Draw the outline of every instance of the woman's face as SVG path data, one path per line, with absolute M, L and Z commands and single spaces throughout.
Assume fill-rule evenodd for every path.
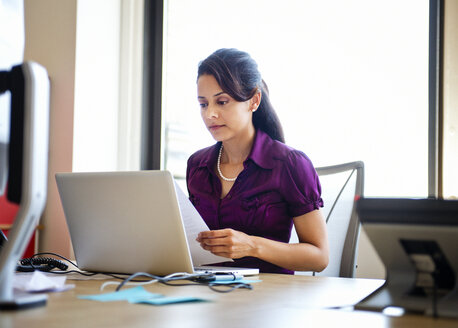
M 197 84 L 198 99 L 201 109 L 201 115 L 208 130 L 216 141 L 224 141 L 241 138 L 248 136 L 254 131 L 254 127 L 252 123 L 252 109 L 257 107 L 253 102 L 255 97 L 245 102 L 238 102 L 222 90 L 215 78 L 211 75 L 203 75 L 199 77 Z

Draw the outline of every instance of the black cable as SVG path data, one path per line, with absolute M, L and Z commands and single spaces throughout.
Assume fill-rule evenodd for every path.
M 21 272 L 21 269 L 33 269 L 37 268 L 34 266 L 38 266 L 39 271 L 49 271 L 55 268 L 57 268 L 63 271 L 67 270 L 68 266 L 60 260 L 48 257 L 39 257 L 35 258 L 26 258 L 19 261 L 20 264 L 17 269 Z
M 117 273 L 103 272 L 93 272 L 77 270 L 68 270 L 64 271 L 49 271 L 49 273 L 56 274 L 62 274 L 77 273 L 84 276 L 93 276 L 99 274 L 105 275 L 111 277 L 115 279 L 122 280 L 126 279 L 127 278 L 119 275 L 123 275 L 121 274 Z M 38 256 L 47 255 L 51 255 L 59 258 L 68 262 L 72 265 L 78 269 L 79 269 L 78 265 L 65 257 L 55 253 L 51 252 L 40 252 L 42 253 L 37 253 L 32 255 L 30 259 L 32 259 Z M 125 274 L 126 277 L 129 274 Z M 138 282 L 140 281 L 136 281 L 134 282 Z M 33 263 L 32 266 L 33 268 Z
M 39 256 L 46 255 L 51 255 L 59 258 L 64 260 L 68 262 L 75 267 L 79 269 L 79 267 L 73 262 L 65 257 L 55 253 L 51 252 L 40 252 L 42 253 L 38 253 L 34 254 L 30 257 L 31 259 Z
M 98 274 L 100 273 L 92 272 L 87 272 L 75 270 L 69 270 L 65 271 L 50 271 L 49 273 L 60 275 L 59 274 L 64 274 L 77 273 L 82 275 L 85 276 L 93 276 Z
M 72 270 L 68 270 L 66 271 L 51 271 L 47 273 L 49 273 L 59 275 L 63 275 L 72 273 L 76 273 L 84 276 L 88 276 L 103 275 L 116 279 L 121 280 L 125 280 L 127 275 L 129 274 L 124 274 L 104 272 L 92 272 L 88 271 Z M 141 282 L 144 280 L 132 280 L 132 282 Z M 120 276 L 120 275 L 124 275 L 125 276 Z

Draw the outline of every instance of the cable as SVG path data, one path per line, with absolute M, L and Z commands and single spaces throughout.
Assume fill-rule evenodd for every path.
M 75 267 L 78 268 L 78 266 L 73 262 L 65 257 L 55 253 L 51 252 L 40 252 L 42 253 L 38 253 L 34 254 L 30 257 L 31 259 L 39 256 L 46 255 L 51 255 L 59 258 L 64 260 L 68 262 Z
M 119 291 L 123 286 L 133 279 L 139 276 L 143 276 L 148 277 L 154 280 L 154 282 L 158 282 L 170 286 L 208 286 L 212 290 L 216 292 L 223 293 L 227 293 L 239 288 L 253 289 L 251 285 L 246 283 L 241 282 L 237 282 L 221 284 L 217 282 L 204 279 L 215 276 L 211 273 L 202 274 L 200 273 L 191 274 L 187 273 L 176 273 L 163 277 L 152 275 L 148 273 L 143 272 L 139 272 L 130 276 L 118 285 L 115 291 Z M 176 283 L 177 280 L 190 280 L 190 282 L 184 283 Z
M 140 281 L 136 282 L 132 281 L 129 282 L 124 284 L 125 285 L 134 285 L 139 286 L 156 283 L 158 281 L 156 280 L 151 280 L 147 281 Z M 109 286 L 110 285 L 119 285 L 120 283 L 121 282 L 107 281 L 101 285 L 100 290 L 103 291 L 105 287 Z
M 193 273 L 181 272 L 173 273 L 164 277 L 158 276 L 144 272 L 138 272 L 130 275 L 105 272 L 95 272 L 81 271 L 76 263 L 58 254 L 50 252 L 43 252 L 32 255 L 31 259 L 38 256 L 47 255 L 51 255 L 67 261 L 79 270 L 55 271 L 49 271 L 49 273 L 56 274 L 62 274 L 77 273 L 86 276 L 93 276 L 99 274 L 105 275 L 115 279 L 122 280 L 121 282 L 105 282 L 101 287 L 102 291 L 107 285 L 118 284 L 115 291 L 119 291 L 123 286 L 132 284 L 141 285 L 149 284 L 158 282 L 170 286 L 207 286 L 213 291 L 221 293 L 227 293 L 240 288 L 253 289 L 250 284 L 235 281 L 231 283 L 219 284 L 221 283 L 216 282 L 215 274 L 211 273 Z M 149 278 L 152 280 L 138 279 L 134 279 L 141 276 Z M 180 280 L 187 280 L 190 282 L 182 283 L 176 282 Z M 239 279 L 235 274 L 231 274 L 234 280 Z
M 144 285 L 158 282 L 160 280 L 166 281 L 168 280 L 172 280 L 183 279 L 183 277 L 187 277 L 191 275 L 190 274 L 181 272 L 179 273 L 174 273 L 164 277 L 160 277 L 152 275 L 145 273 L 139 272 L 129 277 L 124 279 L 124 281 L 120 283 L 116 282 L 107 282 L 102 285 L 101 290 L 103 290 L 107 285 L 116 284 L 118 285 L 116 291 L 118 291 L 125 285 Z M 140 275 L 149 275 L 147 276 L 153 279 L 149 281 L 141 280 L 134 280 L 133 278 Z M 152 277 L 156 277 L 157 278 L 152 278 Z
M 125 276 L 121 276 L 124 274 L 105 272 L 93 272 L 83 271 L 79 269 L 78 265 L 65 257 L 55 253 L 51 252 L 40 252 L 42 253 L 37 253 L 32 255 L 29 259 L 32 259 L 38 256 L 47 255 L 51 255 L 59 258 L 64 260 L 68 262 L 73 266 L 79 270 L 54 271 L 49 271 L 49 273 L 56 274 L 63 274 L 76 273 L 85 276 L 94 276 L 98 274 L 100 274 L 108 276 L 112 278 L 120 280 L 124 280 L 128 274 L 125 274 Z M 33 268 L 33 263 L 32 266 Z
M 223 284 L 213 283 L 209 283 L 208 285 L 210 289 L 216 292 L 223 293 L 227 293 L 240 288 L 244 288 L 252 290 L 253 288 L 250 284 L 244 283 L 240 283 L 235 282 L 237 283 Z M 221 287 L 228 288 L 227 290 L 221 290 Z
M 19 261 L 20 265 L 17 266 L 17 271 L 29 272 L 37 269 L 41 271 L 45 271 L 48 272 L 55 268 L 57 268 L 63 271 L 67 270 L 68 266 L 60 260 L 54 258 L 46 257 L 39 257 L 37 258 L 26 258 Z
M 170 284 L 170 281 L 183 280 L 191 279 L 203 276 L 202 274 L 191 274 L 183 272 L 170 274 L 170 275 L 163 277 L 158 276 L 143 272 L 138 272 L 131 275 L 122 282 L 119 285 L 116 289 L 116 291 L 118 291 L 127 283 L 135 278 L 140 276 L 144 276 L 152 279 L 164 284 L 174 286 L 187 285 L 189 284 Z

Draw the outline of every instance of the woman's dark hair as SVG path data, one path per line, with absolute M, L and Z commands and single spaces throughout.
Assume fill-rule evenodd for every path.
M 222 90 L 237 101 L 242 102 L 251 99 L 260 89 L 262 93 L 261 102 L 258 108 L 253 114 L 252 122 L 256 129 L 260 129 L 266 133 L 273 139 L 284 143 L 284 138 L 283 129 L 276 113 L 270 102 L 268 89 L 258 70 L 257 63 L 252 59 L 248 53 L 234 49 L 219 49 L 204 60 L 199 63 L 198 72 L 198 78 L 203 75 L 210 75 L 214 76 Z

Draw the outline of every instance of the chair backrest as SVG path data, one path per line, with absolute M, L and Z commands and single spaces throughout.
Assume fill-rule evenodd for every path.
M 326 269 L 321 272 L 296 272 L 296 274 L 301 274 L 322 276 L 345 277 L 354 277 L 356 266 L 356 257 L 360 228 L 360 223 L 356 212 L 355 199 L 360 196 L 363 196 L 364 180 L 364 165 L 362 161 L 353 162 L 330 166 L 316 168 L 322 187 L 322 197 L 324 202 L 323 213 L 326 220 L 329 242 L 330 256 L 329 263 Z M 297 242 L 297 233 L 293 231 L 290 243 Z

